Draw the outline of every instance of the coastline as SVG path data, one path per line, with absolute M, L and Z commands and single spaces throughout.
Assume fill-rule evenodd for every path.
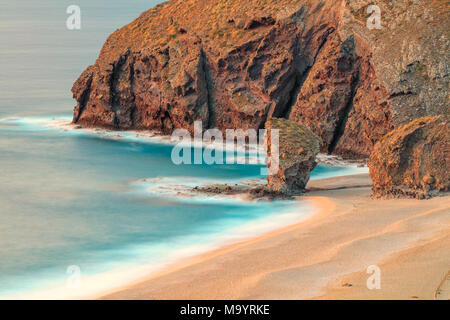
M 128 284 L 138 282 L 153 274 L 166 270 L 167 265 L 180 265 L 180 261 L 184 262 L 192 261 L 191 257 L 196 257 L 223 247 L 227 247 L 231 244 L 245 241 L 266 233 L 299 223 L 314 214 L 316 210 L 312 207 L 310 201 L 301 201 L 300 205 L 294 200 L 289 199 L 289 206 L 296 206 L 294 209 L 283 210 L 283 217 L 280 217 L 281 210 L 279 205 L 272 206 L 270 211 L 275 213 L 268 219 L 259 215 L 263 219 L 252 222 L 248 228 L 242 228 L 241 224 L 234 234 L 211 238 L 197 247 L 193 246 L 190 250 L 179 250 L 180 255 L 171 256 L 166 261 L 162 257 L 156 262 L 150 259 L 140 261 L 135 264 L 131 261 L 120 261 L 123 265 L 119 265 L 106 272 L 96 273 L 83 272 L 83 290 L 66 290 L 64 278 L 53 280 L 49 276 L 49 281 L 26 291 L 15 293 L 11 296 L 20 298 L 27 297 L 31 298 L 82 299 L 89 298 L 104 294 Z M 170 145 L 166 138 L 156 135 L 151 138 L 142 135 L 138 132 L 122 132 L 82 129 L 77 129 L 64 117 L 41 118 L 13 118 L 0 120 L 0 124 L 6 123 L 16 127 L 21 130 L 22 125 L 25 130 L 41 130 L 69 136 L 90 136 L 103 138 L 103 134 L 109 139 L 119 140 L 124 139 L 137 139 L 142 142 L 157 140 L 162 144 Z M 168 181 L 166 188 L 170 189 L 168 194 L 164 194 L 164 198 L 170 198 L 170 194 L 179 199 L 185 190 L 189 202 L 222 202 L 238 201 L 253 206 L 259 206 L 264 207 L 274 202 L 261 201 L 249 199 L 241 194 L 230 195 L 203 193 L 198 190 L 193 190 L 193 186 L 208 182 L 214 185 L 219 181 L 215 178 L 198 178 L 195 184 L 177 177 L 175 182 Z M 151 190 L 146 187 L 145 182 L 152 179 L 170 180 L 170 176 L 157 178 L 141 179 L 127 181 L 128 190 L 133 193 L 151 194 Z M 335 161 L 335 157 L 323 156 L 324 161 L 328 161 L 327 164 L 349 166 L 346 162 Z M 219 183 L 229 183 L 235 186 L 234 182 L 246 184 L 246 180 L 240 182 L 232 180 L 223 181 Z M 161 195 L 163 189 L 159 185 L 155 191 L 155 195 Z M 347 171 L 352 172 L 356 169 L 349 167 Z M 248 188 L 252 187 L 254 182 L 250 182 Z M 327 171 L 319 173 L 327 176 Z M 133 246 L 126 250 L 134 251 Z M 186 190 L 177 188 L 184 186 Z M 343 175 L 348 172 L 338 172 Z M 192 196 L 197 196 L 193 201 Z M 296 211 L 295 208 L 303 208 Z
M 366 173 L 352 176 L 313 180 L 308 185 L 310 192 L 300 199 L 313 201 L 320 211 L 313 216 L 297 224 L 287 227 L 183 261 L 137 283 L 132 283 L 118 290 L 95 298 L 108 299 L 362 299 L 366 298 L 381 299 L 433 299 L 437 288 L 448 286 L 444 279 L 450 265 L 450 218 L 447 213 L 450 208 L 450 195 L 422 201 L 410 199 L 392 200 L 371 200 L 370 179 Z M 375 264 L 381 268 L 381 290 L 368 290 L 365 284 L 368 276 L 365 268 Z M 448 293 L 444 289 L 439 298 L 445 298 Z
M 272 308 L 270 300 L 450 300 L 450 75 L 450 1 L 423 1 L 300 0 L 184 1 L 180 0 L 60 2 L 46 0 L 24 4 L 4 2 L 2 23 L 3 37 L 0 109 L 0 301 L 84 300 L 156 300 L 146 311 L 180 318 L 223 317 L 222 314 L 278 317 L 288 309 Z M 232 301 L 219 309 L 207 301 Z
M 90 135 L 109 140 L 115 140 L 131 142 L 142 142 L 172 146 L 175 146 L 178 142 L 172 140 L 172 136 L 162 134 L 161 132 L 144 130 L 140 131 L 126 130 L 114 130 L 102 128 L 90 127 L 85 127 L 72 123 L 71 116 L 28 117 L 13 117 L 0 118 L 0 125 L 16 126 L 19 125 L 48 130 L 54 130 L 65 133 Z M 365 161 L 357 160 L 342 159 L 338 156 L 319 153 L 316 158 L 319 165 L 342 166 L 351 166 L 361 168 L 365 166 Z M 246 155 L 251 159 L 262 160 L 257 157 L 260 145 L 254 145 L 246 144 L 244 148 L 240 147 L 236 143 L 233 149 L 237 151 L 237 158 Z M 207 145 L 215 150 L 227 151 L 226 147 L 219 144 L 212 143 Z M 195 143 L 192 139 L 191 144 Z
M 143 284 L 158 278 L 166 276 L 176 272 L 182 272 L 183 268 L 187 268 L 207 260 L 216 258 L 223 254 L 230 253 L 239 248 L 244 248 L 248 245 L 254 244 L 263 239 L 270 237 L 275 237 L 286 232 L 293 230 L 301 226 L 307 225 L 318 217 L 323 218 L 329 215 L 330 208 L 334 208 L 335 204 L 325 197 L 311 197 L 305 196 L 300 198 L 312 203 L 316 210 L 312 213 L 309 213 L 304 219 L 299 222 L 270 231 L 262 233 L 252 237 L 251 236 L 239 242 L 225 243 L 218 248 L 190 257 L 178 260 L 174 263 L 167 265 L 164 269 L 142 278 L 139 280 L 128 284 L 120 289 L 107 292 L 97 296 L 89 297 L 92 299 L 109 299 L 114 295 L 125 290 L 130 290 L 134 291 L 135 288 Z M 133 299 L 135 298 L 118 298 L 116 299 Z M 169 297 L 164 299 L 174 299 Z M 143 300 L 147 298 L 139 298 Z

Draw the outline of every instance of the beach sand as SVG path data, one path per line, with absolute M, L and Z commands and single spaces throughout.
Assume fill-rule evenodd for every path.
M 307 196 L 298 198 L 311 200 L 318 206 L 318 213 L 304 222 L 237 244 L 214 251 L 167 268 L 164 272 L 106 295 L 101 299 L 435 299 L 450 299 L 450 196 L 440 197 L 429 200 L 398 199 L 392 200 L 375 200 L 371 198 L 371 183 L 367 174 L 309 181 Z M 380 289 L 369 290 L 366 283 L 371 274 L 367 274 L 367 267 L 376 265 L 380 271 Z

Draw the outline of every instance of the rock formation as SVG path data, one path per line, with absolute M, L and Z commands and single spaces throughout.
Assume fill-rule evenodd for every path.
M 266 121 L 268 158 L 270 159 L 274 148 L 278 147 L 279 158 L 278 169 L 276 174 L 266 176 L 268 181 L 267 189 L 272 192 L 286 194 L 297 191 L 304 190 L 310 177 L 310 172 L 316 167 L 316 157 L 320 150 L 322 145 L 321 139 L 314 133 L 305 126 L 288 120 L 272 118 Z M 272 130 L 278 130 L 279 138 L 279 145 L 275 146 L 271 145 L 271 138 Z M 268 163 L 269 168 L 274 163 Z
M 412 0 L 378 1 L 380 28 L 368 28 L 368 18 L 377 11 L 367 12 L 373 0 L 169 0 L 143 13 L 135 20 L 109 36 L 96 62 L 83 72 L 72 88 L 77 104 L 72 122 L 85 126 L 104 127 L 119 130 L 155 130 L 169 135 L 176 127 L 193 131 L 194 121 L 202 120 L 204 129 L 262 129 L 270 118 L 286 119 L 303 124 L 322 139 L 321 151 L 354 159 L 368 158 L 376 143 L 389 132 L 422 117 L 441 115 L 448 118 L 449 108 L 450 8 L 445 0 Z M 373 173 L 376 194 L 382 193 L 382 187 L 392 194 L 395 183 L 408 188 L 426 188 L 420 172 L 407 184 L 402 175 L 384 167 L 385 163 L 372 153 L 372 165 L 380 173 Z M 429 161 L 406 151 L 413 159 L 403 160 L 400 167 L 407 172 L 414 172 L 416 163 L 432 165 Z M 387 141 L 392 141 L 401 132 L 395 131 L 378 147 L 389 156 Z M 383 181 L 388 172 L 395 173 L 390 182 Z M 434 182 L 426 185 L 437 190 L 443 186 Z M 408 151 L 410 141 L 397 142 Z M 434 132 L 430 127 L 416 132 Z M 413 122 L 410 129 L 423 122 Z M 407 161 L 412 168 L 403 167 Z
M 267 118 L 273 117 L 289 119 L 304 124 L 322 138 L 324 151 L 354 158 L 368 157 L 375 143 L 389 131 L 422 116 L 448 114 L 449 58 L 449 7 L 444 0 L 416 0 L 380 1 L 382 30 L 369 29 L 366 25 L 369 0 L 171 0 L 145 12 L 134 21 L 113 33 L 105 43 L 95 64 L 85 70 L 71 89 L 76 100 L 73 122 L 85 126 L 97 126 L 118 129 L 150 129 L 170 133 L 176 128 L 193 129 L 193 121 L 203 120 L 203 128 L 263 128 Z
M 391 132 L 381 139 L 375 146 L 369 161 L 370 175 L 373 182 L 373 192 L 376 197 L 391 196 L 404 196 L 422 199 L 435 195 L 441 191 L 449 191 L 450 185 L 450 125 L 448 120 L 443 117 L 425 117 L 418 119 Z

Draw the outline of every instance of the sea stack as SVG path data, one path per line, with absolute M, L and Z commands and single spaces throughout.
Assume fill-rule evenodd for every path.
M 279 164 L 278 169 L 275 174 L 269 174 L 267 177 L 268 182 L 267 189 L 272 192 L 286 194 L 291 194 L 304 190 L 310 178 L 310 172 L 316 167 L 316 157 L 322 147 L 322 143 L 321 139 L 304 125 L 283 119 L 270 118 L 266 123 L 268 159 L 270 159 L 275 147 L 271 143 L 271 135 L 275 132 L 272 130 L 277 130 L 279 137 L 279 143 L 278 148 L 279 152 Z M 268 166 L 269 168 L 274 164 L 269 162 Z

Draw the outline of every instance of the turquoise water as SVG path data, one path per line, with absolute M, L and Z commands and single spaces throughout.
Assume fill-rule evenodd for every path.
M 203 199 L 177 198 L 176 194 L 168 196 L 137 187 L 142 179 L 164 178 L 178 185 L 190 185 L 209 181 L 230 182 L 260 177 L 260 165 L 174 165 L 171 160 L 172 146 L 139 138 L 118 140 L 105 139 L 99 134 L 80 131 L 49 128 L 30 119 L 0 120 L 0 165 L 2 169 L 0 201 L 1 205 L 0 224 L 0 297 L 54 297 L 54 295 L 30 295 L 36 291 L 56 287 L 65 288 L 67 266 L 78 265 L 85 277 L 113 271 L 126 265 L 128 269 L 142 265 L 156 267 L 177 258 L 187 257 L 215 248 L 228 242 L 235 241 L 304 219 L 314 211 L 307 201 L 299 204 L 288 201 L 250 203 L 231 198 L 219 201 L 207 197 Z M 318 166 L 312 174 L 313 178 L 355 173 L 357 169 L 350 167 L 330 167 Z M 73 294 L 90 293 L 122 283 L 113 281 L 85 291 L 65 292 L 70 298 Z
M 260 166 L 256 165 L 174 165 L 170 157 L 172 149 L 170 145 L 144 139 L 106 139 L 99 134 L 43 126 L 39 119 L 47 121 L 55 116 L 69 117 L 74 104 L 70 91 L 73 82 L 86 66 L 93 63 L 107 35 L 136 17 L 140 12 L 153 6 L 157 1 L 130 1 L 111 4 L 107 1 L 77 1 L 82 11 L 82 31 L 65 30 L 66 8 L 72 1 L 48 1 L 3 3 L 0 15 L 0 170 L 0 298 L 61 298 L 84 297 L 102 292 L 133 280 L 135 276 L 154 272 L 168 263 L 216 248 L 225 243 L 232 242 L 304 219 L 315 210 L 309 203 L 275 202 L 249 203 L 233 199 L 189 199 L 149 192 L 139 181 L 143 179 L 163 178 L 172 183 L 183 185 L 208 181 L 228 182 L 260 177 Z M 348 167 L 319 167 L 313 173 L 313 178 L 353 173 L 358 169 Z M 79 266 L 82 276 L 81 287 L 77 289 L 66 288 L 68 266 Z

